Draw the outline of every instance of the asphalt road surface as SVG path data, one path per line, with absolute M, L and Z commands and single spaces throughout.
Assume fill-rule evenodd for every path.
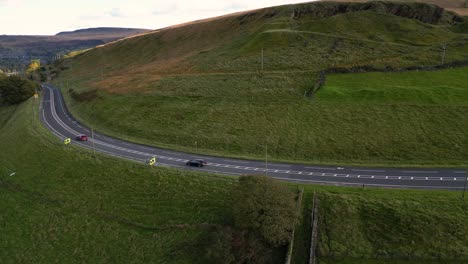
M 146 163 L 153 157 L 157 158 L 156 166 L 166 166 L 184 169 L 231 175 L 262 174 L 282 180 L 293 182 L 348 186 L 360 186 L 398 188 L 438 189 L 457 190 L 463 190 L 465 179 L 465 169 L 416 169 L 345 167 L 320 166 L 280 163 L 267 163 L 260 161 L 244 160 L 200 155 L 168 150 L 137 144 L 114 138 L 96 132 L 92 140 L 90 129 L 76 121 L 67 110 L 60 90 L 50 85 L 43 85 L 43 97 L 40 108 L 40 117 L 45 127 L 62 140 L 69 138 L 73 139 L 71 144 L 90 149 L 94 148 L 98 152 L 139 162 Z M 190 159 L 202 159 L 208 162 L 208 166 L 201 168 L 188 167 L 184 164 Z M 76 141 L 75 137 L 80 134 L 85 134 L 89 136 L 89 141 L 85 142 Z

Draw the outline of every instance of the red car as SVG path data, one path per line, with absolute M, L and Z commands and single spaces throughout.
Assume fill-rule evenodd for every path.
M 88 136 L 83 134 L 76 136 L 76 140 L 81 141 L 88 141 Z

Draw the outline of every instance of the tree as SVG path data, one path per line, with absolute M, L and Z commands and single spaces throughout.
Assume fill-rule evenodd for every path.
M 42 81 L 42 79 L 40 73 L 41 64 L 40 60 L 31 60 L 31 62 L 26 71 L 27 75 L 30 80 L 41 81 Z
M 41 64 L 40 60 L 31 60 L 31 62 L 29 66 L 28 67 L 27 71 L 28 73 L 36 71 L 40 69 L 41 65 Z
M 234 201 L 233 206 L 233 215 L 236 227 L 240 229 L 244 229 L 257 234 L 266 242 L 274 247 L 285 245 L 288 241 L 299 216 L 296 208 L 295 195 L 288 187 L 268 177 L 262 176 L 244 176 L 239 179 L 239 183 L 233 194 Z
M 37 88 L 37 84 L 28 80 L 22 78 L 18 76 L 8 76 L 10 77 L 0 78 L 0 102 L 8 104 L 17 104 L 22 102 L 33 96 Z

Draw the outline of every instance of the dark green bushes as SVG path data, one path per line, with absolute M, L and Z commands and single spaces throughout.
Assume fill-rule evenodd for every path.
M 10 76 L 8 77 L 0 78 L 0 103 L 9 105 L 13 104 L 17 104 L 22 102 L 34 95 L 38 86 L 37 84 L 31 81 L 22 78 L 18 76 Z

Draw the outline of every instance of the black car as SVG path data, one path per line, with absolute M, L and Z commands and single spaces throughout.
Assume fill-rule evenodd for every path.
M 201 167 L 207 166 L 207 162 L 204 161 L 199 159 L 194 159 L 196 160 L 189 160 L 186 164 L 186 166 L 190 166 Z

